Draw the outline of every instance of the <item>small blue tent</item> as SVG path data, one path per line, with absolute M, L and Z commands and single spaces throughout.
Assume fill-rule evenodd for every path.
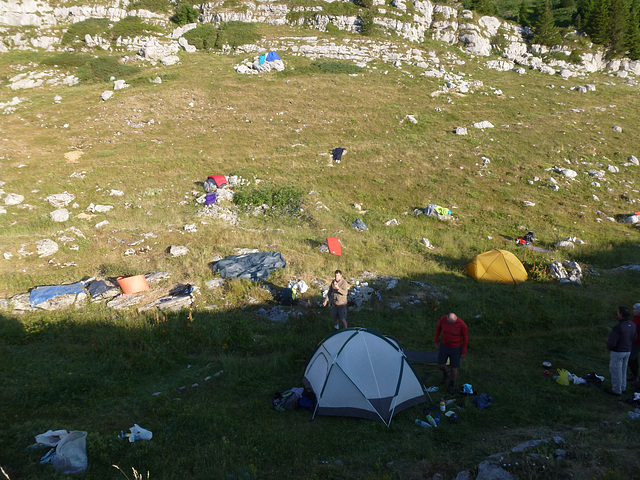
M 281 60 L 281 59 L 278 54 L 272 51 L 269 51 L 266 57 L 266 61 L 272 61 Z

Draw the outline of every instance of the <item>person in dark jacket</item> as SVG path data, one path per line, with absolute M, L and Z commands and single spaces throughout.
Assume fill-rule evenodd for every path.
M 633 313 L 634 315 L 632 320 L 636 327 L 636 332 L 637 336 L 636 340 L 633 345 L 632 348 L 628 364 L 630 371 L 631 369 L 632 376 L 630 380 L 633 382 L 637 382 L 640 380 L 639 376 L 639 369 L 638 356 L 640 352 L 640 303 L 636 303 L 633 307 Z
M 607 341 L 607 347 L 610 352 L 610 363 L 609 367 L 611 376 L 612 387 L 605 392 L 615 395 L 621 395 L 626 389 L 627 378 L 626 376 L 628 361 L 631 353 L 632 347 L 637 337 L 636 326 L 630 319 L 630 311 L 628 307 L 622 306 L 618 308 L 618 324 L 613 327 Z

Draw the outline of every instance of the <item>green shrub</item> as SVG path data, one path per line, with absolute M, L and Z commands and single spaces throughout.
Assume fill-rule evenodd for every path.
M 266 205 L 271 208 L 271 214 L 286 214 L 293 215 L 297 214 L 300 210 L 302 198 L 302 192 L 297 186 L 287 185 L 278 187 L 268 184 L 261 184 L 257 186 L 245 187 L 236 190 L 234 197 L 234 203 L 240 208 L 248 211 L 254 208 L 262 205 Z
M 134 10 L 138 10 L 142 9 L 158 13 L 168 13 L 171 9 L 171 3 L 167 0 L 136 0 L 128 5 L 127 10 L 129 11 Z
M 491 40 L 491 44 L 492 48 L 499 52 L 504 52 L 507 46 L 508 41 L 506 37 L 502 34 L 498 33 L 492 37 Z
M 200 25 L 196 28 L 186 32 L 183 36 L 190 44 L 201 50 L 206 50 L 213 49 L 215 46 L 218 33 L 218 28 L 210 24 Z
M 91 82 L 108 82 L 112 76 L 120 79 L 132 76 L 139 72 L 139 68 L 134 66 L 121 64 L 117 57 L 107 56 L 100 56 L 102 57 L 93 58 L 79 68 L 76 74 L 79 79 Z
M 84 41 L 84 39 L 87 34 L 93 36 L 98 35 L 106 38 L 110 36 L 110 31 L 109 26 L 111 22 L 106 18 L 91 18 L 71 25 L 67 31 L 63 35 L 61 42 L 62 45 L 67 45 L 75 42 L 79 40 Z
M 579 50 L 572 50 L 570 54 L 567 59 L 567 61 L 573 64 L 581 64 L 582 62 L 582 52 Z
M 201 25 L 194 29 L 184 34 L 185 39 L 192 45 L 201 50 L 220 49 L 227 44 L 233 48 L 246 44 L 256 42 L 261 36 L 255 30 L 255 25 L 241 22 L 231 22 L 221 24 L 219 28 L 209 25 Z
M 297 24 L 300 19 L 304 16 L 303 12 L 299 11 L 294 11 L 290 10 L 286 15 L 286 17 L 287 23 L 292 24 Z
M 334 15 L 338 16 L 342 15 L 349 16 L 355 16 L 359 14 L 360 9 L 355 3 L 351 2 L 333 2 L 324 5 L 324 13 L 328 15 Z
M 62 68 L 76 68 L 80 67 L 85 64 L 89 61 L 91 57 L 73 52 L 63 52 L 48 58 L 43 59 L 40 63 L 42 65 L 52 66 L 56 66 Z
M 146 23 L 138 17 L 127 17 L 115 23 L 110 33 L 110 39 L 115 40 L 119 37 L 133 37 L 152 32 L 160 32 L 162 31 L 161 27 L 152 25 Z
M 218 35 L 216 42 L 216 48 L 221 49 L 226 43 L 233 48 L 243 45 L 253 43 L 260 39 L 261 35 L 256 32 L 256 27 L 253 23 L 235 22 L 229 22 L 220 24 Z
M 196 9 L 190 5 L 185 3 L 180 3 L 176 9 L 175 14 L 170 18 L 173 22 L 180 26 L 188 24 L 197 22 L 200 12 Z
M 361 31 L 362 35 L 369 36 L 373 34 L 375 29 L 374 21 L 374 15 L 372 11 L 367 10 L 360 14 L 361 24 Z
M 328 22 L 326 26 L 326 32 L 332 35 L 336 35 L 340 33 L 341 32 L 340 29 L 331 22 Z

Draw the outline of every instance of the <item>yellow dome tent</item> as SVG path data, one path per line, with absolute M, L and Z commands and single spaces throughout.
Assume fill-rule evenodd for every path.
M 494 249 L 478 255 L 465 268 L 465 272 L 473 278 L 478 280 L 510 284 L 517 284 L 527 280 L 527 274 L 522 264 L 515 255 L 508 251 L 498 249 Z

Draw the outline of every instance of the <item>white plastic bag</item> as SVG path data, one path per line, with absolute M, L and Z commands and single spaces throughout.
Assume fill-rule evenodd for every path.
M 88 461 L 86 451 L 86 440 L 87 432 L 83 431 L 72 431 L 67 435 L 57 445 L 55 454 L 51 462 L 55 470 L 64 474 L 75 474 L 84 472 L 88 465 Z
M 64 438 L 69 435 L 69 431 L 65 430 L 60 430 L 52 431 L 54 430 L 49 430 L 42 434 L 36 435 L 35 441 L 40 444 L 52 447 L 54 447 Z
M 129 437 L 129 441 L 133 443 L 137 440 L 151 440 L 153 435 L 152 432 L 139 426 L 138 424 L 134 424 L 134 426 L 130 428 L 131 435 Z

